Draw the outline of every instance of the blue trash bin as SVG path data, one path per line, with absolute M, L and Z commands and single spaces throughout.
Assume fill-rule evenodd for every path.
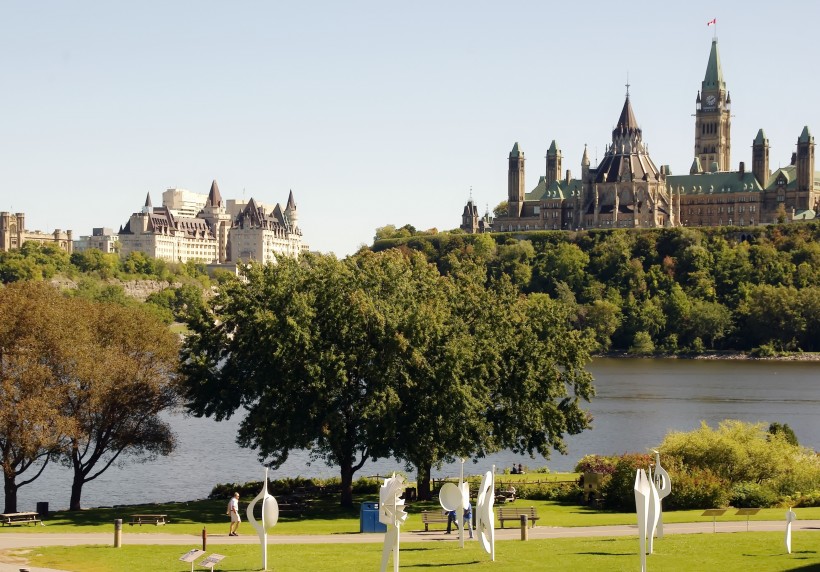
M 387 531 L 387 526 L 379 521 L 379 504 L 375 502 L 366 502 L 361 504 L 360 515 L 360 533 L 383 533 Z

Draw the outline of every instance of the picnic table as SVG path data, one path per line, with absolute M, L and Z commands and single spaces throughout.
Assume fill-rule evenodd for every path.
M 22 524 L 35 524 L 40 523 L 42 526 L 42 521 L 37 517 L 39 516 L 37 512 L 19 512 L 15 513 L 4 513 L 0 514 L 0 522 L 3 526 L 7 525 Z
M 148 524 L 163 525 L 167 523 L 167 514 L 132 514 L 129 525 L 139 524 L 137 525 Z

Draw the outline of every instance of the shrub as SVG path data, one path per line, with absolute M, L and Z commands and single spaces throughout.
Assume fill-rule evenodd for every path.
M 731 491 L 731 506 L 738 508 L 764 508 L 778 505 L 779 497 L 777 493 L 767 486 L 751 482 L 741 482 L 732 486 Z
M 516 493 L 519 498 L 531 500 L 545 500 L 563 502 L 575 502 L 581 496 L 581 490 L 576 483 L 562 482 L 564 483 L 526 483 L 516 484 Z
M 586 455 L 575 466 L 574 471 L 580 473 L 592 472 L 595 473 L 601 473 L 606 475 L 610 475 L 614 472 L 618 457 L 611 457 L 595 455 Z
M 670 494 L 664 501 L 664 508 L 673 509 L 695 509 L 718 508 L 728 506 L 730 498 L 729 491 L 729 486 L 727 482 L 707 469 L 693 468 L 679 468 L 666 467 L 672 482 L 672 490 Z
M 619 510 L 630 511 L 635 509 L 634 484 L 637 470 L 648 468 L 652 459 L 651 455 L 646 454 L 628 453 L 619 457 L 609 480 L 602 488 L 607 507 Z

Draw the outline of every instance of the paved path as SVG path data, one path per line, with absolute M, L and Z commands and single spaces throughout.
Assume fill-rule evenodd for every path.
M 0 533 L 0 550 L 42 546 L 66 546 L 96 544 L 113 544 L 113 531 L 109 533 L 67 534 L 32 533 Z M 637 535 L 637 525 L 617 525 L 613 526 L 574 527 L 554 527 L 538 526 L 528 529 L 529 539 L 581 537 L 605 537 Z M 385 537 L 381 534 L 353 534 L 307 535 L 268 535 L 268 541 L 270 545 L 284 544 L 381 543 Z M 201 547 L 201 537 L 197 535 L 133 533 L 123 532 L 123 544 L 177 545 L 190 548 Z M 681 534 L 712 533 L 713 529 L 718 533 L 741 532 L 747 530 L 747 522 L 713 522 L 664 524 L 664 534 Z M 401 533 L 401 542 L 454 542 L 458 540 L 458 533 L 448 535 L 443 531 L 413 531 Z M 208 546 L 227 544 L 258 544 L 258 538 L 246 523 L 244 533 L 237 537 L 229 537 L 225 534 L 209 534 Z M 785 531 L 785 521 L 750 521 L 749 531 Z M 0 572 L 18 572 L 22 568 L 35 572 L 62 572 L 49 569 L 30 567 L 22 563 L 0 562 Z M 520 540 L 520 528 L 496 529 L 496 540 Z M 793 530 L 816 530 L 820 535 L 820 520 L 798 520 L 793 523 Z

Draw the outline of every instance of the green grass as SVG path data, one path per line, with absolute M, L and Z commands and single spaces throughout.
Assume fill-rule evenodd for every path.
M 0 527 L 0 534 L 8 532 L 58 533 L 112 532 L 114 519 L 122 518 L 124 532 L 188 534 L 200 535 L 204 527 L 210 533 L 225 533 L 229 524 L 225 512 L 226 500 L 205 501 L 91 509 L 77 512 L 59 511 L 46 520 L 46 526 L 26 526 Z M 303 518 L 283 517 L 271 531 L 274 535 L 356 533 L 359 529 L 359 504 L 367 500 L 377 500 L 375 496 L 356 496 L 353 510 L 339 507 L 337 496 L 317 498 L 309 507 Z M 551 501 L 532 501 L 520 499 L 505 506 L 536 506 L 540 518 L 537 524 L 541 526 L 594 526 L 632 524 L 636 522 L 636 514 L 604 511 L 579 506 L 558 504 Z M 423 530 L 421 510 L 440 510 L 439 504 L 434 501 L 412 503 L 407 510 L 410 515 L 403 530 Z M 664 523 L 710 522 L 712 517 L 701 517 L 702 510 L 664 511 Z M 167 514 L 170 521 L 166 526 L 145 525 L 129 526 L 130 514 Z M 785 508 L 762 510 L 749 520 L 784 520 Z M 795 509 L 800 520 L 820 519 L 820 507 Z M 718 518 L 718 522 L 745 521 L 746 517 L 734 516 L 735 510 L 731 509 L 725 515 Z M 242 510 L 247 505 L 243 499 Z
M 455 572 L 465 570 L 504 572 L 555 570 L 633 571 L 639 569 L 638 541 L 636 537 L 617 538 L 563 539 L 500 542 L 496 543 L 496 561 L 492 563 L 476 542 L 468 542 L 463 550 L 455 543 L 406 543 L 401 546 L 400 561 L 401 569 L 442 568 Z M 793 535 L 791 556 L 785 553 L 782 533 L 753 532 L 749 533 L 674 535 L 657 541 L 654 554 L 647 557 L 647 567 L 653 571 L 714 570 L 729 572 L 800 570 L 820 570 L 820 537 L 813 531 L 796 531 Z M 127 570 L 181 571 L 190 569 L 189 565 L 178 561 L 178 557 L 194 546 L 125 546 L 119 549 L 103 546 L 42 547 L 24 554 L 32 565 L 88 572 L 103 572 Z M 349 572 L 354 569 L 378 570 L 382 548 L 381 544 L 323 544 L 319 545 L 270 545 L 268 551 L 269 569 L 279 572 L 318 570 L 325 572 Z M 261 562 L 259 545 L 224 545 L 209 551 L 227 555 L 216 570 L 235 571 L 258 570 Z

